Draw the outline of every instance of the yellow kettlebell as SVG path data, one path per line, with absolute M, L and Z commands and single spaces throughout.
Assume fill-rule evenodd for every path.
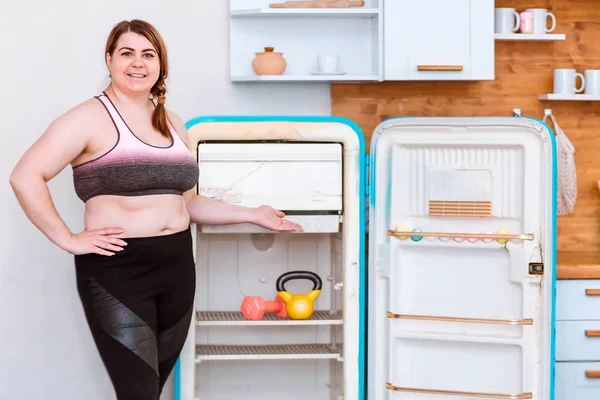
M 318 275 L 309 271 L 291 271 L 281 275 L 276 282 L 276 289 L 280 298 L 286 303 L 286 310 L 288 315 L 291 319 L 298 320 L 306 319 L 310 318 L 314 311 L 314 307 L 313 302 L 320 294 L 322 286 L 322 281 Z M 284 283 L 294 279 L 307 279 L 313 281 L 313 290 L 312 290 L 305 294 L 292 294 L 285 290 Z

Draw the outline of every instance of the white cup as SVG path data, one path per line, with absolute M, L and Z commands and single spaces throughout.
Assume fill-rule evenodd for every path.
M 520 26 L 520 16 L 517 12 L 515 8 L 495 8 L 495 33 L 513 33 L 517 31 Z
M 578 93 L 582 92 L 585 88 L 586 82 L 585 78 L 583 74 L 579 73 L 574 69 L 554 69 L 554 94 L 571 94 Z M 581 85 L 578 89 L 576 86 L 576 80 L 578 76 L 581 78 Z
M 339 62 L 339 55 L 319 55 L 317 58 L 317 63 L 318 71 L 322 73 L 333 73 L 338 72 Z
M 600 69 L 590 69 L 584 71 L 585 81 L 585 94 L 594 95 L 600 95 Z
M 556 27 L 556 20 L 555 15 L 543 8 L 530 8 L 525 11 L 529 11 L 534 14 L 533 23 L 533 34 L 544 34 L 552 32 Z M 550 17 L 552 24 L 550 28 L 547 27 L 547 18 Z

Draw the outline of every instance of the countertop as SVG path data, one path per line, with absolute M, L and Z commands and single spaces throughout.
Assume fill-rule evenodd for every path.
M 557 279 L 600 279 L 600 253 L 565 252 L 557 252 Z

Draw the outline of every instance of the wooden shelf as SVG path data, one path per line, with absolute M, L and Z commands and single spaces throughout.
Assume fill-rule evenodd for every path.
M 373 18 L 379 14 L 378 8 L 337 8 L 326 9 L 320 8 L 291 8 L 287 9 L 279 8 L 252 8 L 250 9 L 241 9 L 231 10 L 230 14 L 232 18 L 262 18 L 266 17 L 285 18 L 285 17 L 292 18 L 304 17 L 313 18 L 319 17 L 326 18 Z
M 566 39 L 566 34 L 530 34 L 514 33 L 512 34 L 495 34 L 495 40 L 500 41 L 561 41 Z
M 376 75 L 315 75 L 308 74 L 310 75 L 261 75 L 235 76 L 231 77 L 231 82 L 312 82 L 353 81 L 378 81 L 379 77 Z
M 548 101 L 600 101 L 600 95 L 571 94 L 546 94 L 540 95 L 538 97 L 539 100 Z
M 566 252 L 557 252 L 557 279 L 600 279 L 600 254 L 596 253 Z

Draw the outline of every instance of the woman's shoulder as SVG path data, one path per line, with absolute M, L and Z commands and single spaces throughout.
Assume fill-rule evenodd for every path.
M 106 113 L 101 102 L 94 98 L 90 98 L 72 107 L 56 118 L 51 123 L 49 128 L 54 129 L 59 129 L 72 132 L 79 135 L 83 132 L 86 132 L 92 130 L 96 127 L 101 126 L 106 123 L 104 114 Z
M 69 111 L 72 111 L 73 115 L 78 115 L 90 117 L 94 116 L 99 117 L 106 114 L 105 106 L 96 97 L 92 97 L 78 104 Z
M 69 109 L 57 118 L 57 122 L 71 124 L 80 125 L 84 124 L 92 127 L 96 122 L 100 122 L 104 120 L 103 116 L 106 112 L 103 105 L 96 98 L 92 97 L 76 105 Z
M 186 131 L 185 125 L 183 121 L 178 115 L 173 112 L 169 110 L 167 110 L 167 114 L 169 121 L 175 130 L 183 140 L 187 142 L 188 138 L 187 129 Z

